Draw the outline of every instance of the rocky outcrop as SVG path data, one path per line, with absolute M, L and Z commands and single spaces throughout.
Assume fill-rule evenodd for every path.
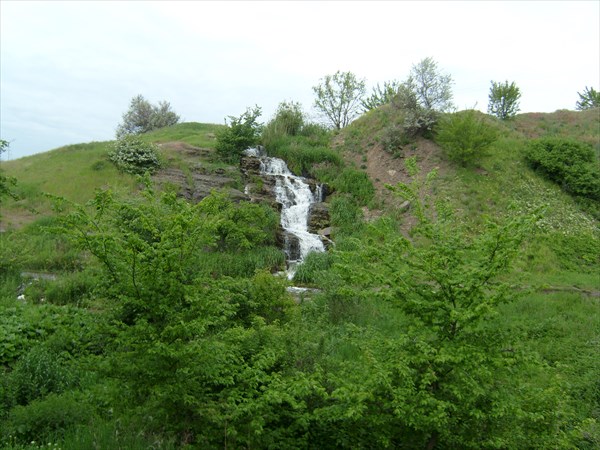
M 312 233 L 317 234 L 321 230 L 329 227 L 330 223 L 329 204 L 322 202 L 320 203 L 316 203 L 312 205 L 309 211 L 308 227 L 308 231 Z
M 244 200 L 249 200 L 248 196 L 231 186 L 235 184 L 235 180 L 226 176 L 226 172 L 223 170 L 218 173 L 205 173 L 207 171 L 195 170 L 189 175 L 178 169 L 170 168 L 159 171 L 154 177 L 156 182 L 163 185 L 170 184 L 178 187 L 179 194 L 188 200 L 197 203 L 207 196 L 214 190 L 225 190 L 229 195 L 232 200 L 238 202 Z

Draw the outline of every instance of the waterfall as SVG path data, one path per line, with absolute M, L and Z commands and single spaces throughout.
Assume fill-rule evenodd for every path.
M 289 279 L 293 278 L 296 265 L 301 262 L 312 251 L 323 252 L 325 249 L 322 241 L 319 236 L 308 231 L 308 219 L 311 204 L 322 201 L 321 187 L 319 185 L 314 194 L 302 177 L 296 176 L 290 172 L 285 162 L 279 158 L 267 157 L 258 149 L 253 148 L 246 151 L 246 155 L 258 157 L 261 163 L 261 175 L 275 178 L 274 190 L 276 197 L 276 201 L 281 204 L 281 225 L 285 232 L 285 250 L 288 261 L 288 268 L 287 275 Z

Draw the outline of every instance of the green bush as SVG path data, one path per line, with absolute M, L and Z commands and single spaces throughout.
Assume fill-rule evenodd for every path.
M 447 115 L 442 117 L 438 124 L 436 132 L 436 141 L 446 151 L 448 158 L 464 166 L 473 163 L 486 153 L 484 152 L 497 140 L 498 136 L 497 130 L 487 123 L 484 116 L 474 110 L 467 110 Z
M 158 149 L 154 144 L 145 142 L 135 135 L 126 135 L 115 143 L 114 148 L 109 153 L 109 159 L 122 171 L 133 174 L 144 174 L 145 172 L 154 173 L 161 165 L 158 154 Z
M 600 201 L 600 169 L 597 159 L 591 146 L 583 143 L 571 140 L 558 138 L 542 138 L 530 142 L 526 149 L 525 158 L 529 165 L 549 179 L 560 185 L 567 192 L 574 195 Z
M 216 139 L 216 151 L 222 160 L 232 163 L 238 163 L 245 150 L 258 144 L 260 134 L 262 130 L 262 125 L 257 121 L 261 114 L 261 108 L 257 106 L 253 108 L 249 108 L 242 114 L 239 117 L 229 116 L 229 126 L 217 132 Z
M 52 438 L 56 438 L 57 434 L 61 434 L 71 427 L 88 423 L 93 417 L 93 409 L 82 400 L 81 395 L 75 392 L 69 392 L 64 394 L 51 394 L 43 399 L 36 400 L 25 406 L 17 406 L 12 409 L 2 431 L 5 436 L 13 436 L 17 442 L 25 443 L 47 441 Z M 5 444 L 1 440 L 0 444 Z
M 76 383 L 76 376 L 58 359 L 56 354 L 52 353 L 42 346 L 38 346 L 33 348 L 19 360 L 10 376 L 11 383 L 11 387 L 14 393 L 15 402 L 20 405 L 25 405 L 36 399 L 44 397 L 51 393 L 61 393 Z

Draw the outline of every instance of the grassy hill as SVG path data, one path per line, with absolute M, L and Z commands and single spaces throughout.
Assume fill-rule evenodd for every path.
M 1 218 L 3 229 L 18 228 L 33 221 L 38 217 L 51 214 L 50 203 L 44 194 L 60 196 L 74 202 L 83 204 L 92 198 L 96 189 L 109 187 L 116 192 L 127 195 L 135 191 L 138 187 L 134 176 L 118 171 L 115 165 L 110 162 L 107 155 L 115 141 L 108 141 L 71 145 L 43 153 L 2 163 L 2 167 L 9 176 L 15 177 L 18 181 L 16 192 L 21 199 L 17 201 L 10 200 L 3 203 Z M 190 158 L 181 146 L 185 144 L 194 148 L 214 149 L 215 132 L 223 126 L 213 124 L 183 123 L 151 132 L 142 137 L 145 141 L 159 144 L 161 155 L 166 167 L 186 168 L 192 163 L 204 162 L 211 167 L 215 166 L 220 167 L 220 163 L 213 164 L 210 152 L 203 157 Z
M 528 167 L 523 156 L 530 139 L 546 136 L 570 138 L 591 144 L 600 155 L 600 111 L 522 114 L 507 123 L 480 114 L 498 133 L 498 138 L 478 162 L 464 166 L 453 162 L 433 138 L 397 139 L 397 127 L 403 118 L 386 105 L 362 116 L 337 134 L 324 132 L 268 137 L 267 150 L 286 159 L 295 171 L 314 175 L 330 184 L 328 202 L 335 244 L 326 253 L 309 255 L 296 280 L 314 288 L 309 301 L 293 300 L 287 292 L 288 280 L 269 273 L 282 264 L 282 252 L 273 246 L 275 215 L 270 209 L 214 197 L 200 205 L 140 192 L 136 178 L 118 171 L 106 157 L 112 142 L 80 144 L 2 164 L 7 174 L 16 177 L 21 200 L 3 202 L 0 259 L 0 435 L 0 446 L 14 450 L 40 448 L 31 440 L 47 439 L 64 448 L 222 448 L 391 448 L 597 448 L 600 444 L 600 313 L 600 236 L 596 211 Z M 164 167 L 172 171 L 227 174 L 238 182 L 240 169 L 220 162 L 213 149 L 219 125 L 184 123 L 142 136 L 159 145 Z M 106 203 L 106 213 L 75 216 L 60 233 L 45 192 L 85 204 L 102 187 L 110 187 L 119 197 Z M 387 186 L 417 185 L 434 169 L 439 175 L 417 192 L 409 206 Z M 436 207 L 429 224 L 418 230 L 419 200 Z M 59 278 L 28 281 L 22 271 L 49 271 Z M 421 173 L 410 171 L 413 160 Z

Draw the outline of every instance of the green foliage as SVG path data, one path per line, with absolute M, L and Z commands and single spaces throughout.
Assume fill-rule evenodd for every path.
M 131 135 L 125 135 L 115 143 L 113 148 L 108 155 L 110 160 L 121 170 L 127 173 L 134 174 L 144 174 L 145 172 L 154 173 L 161 165 L 158 154 L 158 148 L 153 144 L 145 142 L 137 136 Z
M 382 87 L 380 87 L 379 83 L 373 88 L 370 96 L 361 100 L 361 105 L 364 111 L 367 112 L 385 104 L 391 103 L 392 100 L 397 93 L 401 85 L 400 81 L 394 80 L 384 82 Z
M 248 109 L 238 117 L 229 116 L 229 125 L 224 129 L 217 132 L 216 150 L 221 159 L 228 162 L 235 163 L 239 162 L 242 154 L 245 150 L 257 144 L 262 130 L 262 125 L 257 121 L 261 114 L 261 108 L 257 106 Z
M 360 205 L 365 205 L 373 200 L 375 192 L 374 187 L 368 175 L 363 171 L 347 167 L 346 166 L 336 178 L 329 181 L 327 181 L 334 190 L 341 193 L 346 193 L 352 195 Z
M 93 418 L 93 411 L 76 392 L 69 392 L 60 395 L 56 394 L 51 394 L 42 399 L 38 399 L 24 406 L 16 406 L 11 412 L 3 431 L 6 436 L 14 436 L 15 441 L 24 443 L 47 442 L 63 433 L 67 429 L 76 425 L 86 424 Z
M 501 225 L 489 223 L 483 233 L 475 236 L 452 218 L 449 210 L 439 204 L 435 216 L 421 199 L 423 195 L 420 181 L 410 185 L 398 185 L 393 188 L 398 194 L 414 203 L 413 210 L 419 222 L 410 240 L 377 223 L 367 226 L 374 231 L 362 235 L 366 238 L 335 253 L 334 268 L 341 278 L 336 290 L 339 304 L 345 299 L 349 304 L 365 302 L 367 298 L 378 298 L 391 304 L 404 319 L 405 334 L 390 339 L 390 353 L 374 350 L 372 366 L 378 368 L 389 384 L 372 390 L 374 396 L 389 397 L 394 426 L 404 438 L 409 448 L 477 448 L 500 447 L 517 448 L 527 444 L 527 435 L 534 431 L 543 446 L 555 442 L 555 420 L 551 413 L 560 400 L 551 381 L 549 389 L 539 389 L 521 384 L 533 373 L 541 373 L 543 365 L 532 355 L 507 351 L 512 345 L 508 335 L 486 328 L 485 324 L 496 317 L 498 306 L 517 298 L 519 293 L 504 281 L 522 242 L 532 232 L 534 220 L 529 218 L 514 218 Z M 390 369 L 386 368 L 386 358 L 392 358 Z M 516 381 L 515 372 L 524 378 Z
M 26 405 L 34 400 L 42 398 L 51 393 L 59 394 L 71 387 L 75 384 L 76 378 L 74 375 L 57 356 L 41 346 L 38 346 L 33 348 L 22 357 L 18 362 L 10 375 L 11 387 L 14 393 L 14 401 L 20 405 Z
M 316 134 L 309 134 L 309 132 L 303 129 L 301 136 L 281 136 L 274 140 L 271 140 L 267 149 L 269 155 L 285 160 L 290 170 L 297 175 L 310 176 L 315 173 L 315 166 L 323 163 L 338 167 L 343 166 L 343 161 L 340 155 L 336 152 L 328 148 L 329 136 L 319 127 L 310 127 L 310 131 Z
M 331 222 L 334 227 L 339 228 L 342 233 L 351 233 L 359 231 L 363 220 L 362 212 L 356 200 L 351 195 L 345 194 L 347 195 L 337 195 L 330 201 L 330 212 Z
M 459 163 L 464 166 L 475 162 L 481 158 L 492 143 L 493 144 L 498 138 L 498 134 L 495 128 L 488 124 L 485 119 L 474 110 L 467 110 L 443 116 L 438 125 L 436 132 L 436 140 L 446 152 L 449 159 Z
M 14 199 L 19 198 L 13 190 L 13 189 L 16 184 L 16 179 L 13 177 L 7 177 L 0 170 L 0 205 L 2 202 L 3 197 L 10 197 Z M 8 141 L 0 139 L 0 155 L 6 151 L 7 151 L 9 145 Z
M 546 240 L 550 248 L 558 255 L 560 263 L 562 269 L 574 272 L 579 272 L 596 273 L 600 264 L 600 237 L 592 233 L 579 232 L 575 234 L 552 233 L 547 236 Z
M 263 130 L 261 140 L 265 146 L 269 146 L 270 142 L 281 136 L 295 136 L 299 135 L 303 128 L 305 123 L 305 115 L 299 102 L 284 102 L 279 104 L 275 115 L 267 124 Z
M 585 197 L 600 202 L 600 171 L 596 155 L 590 146 L 576 141 L 556 138 L 544 138 L 530 141 L 525 154 L 526 160 L 533 169 L 537 170 L 549 179 L 560 185 L 565 191 L 577 196 Z
M 335 74 L 325 76 L 318 85 L 313 86 L 313 91 L 316 95 L 315 106 L 324 116 L 331 126 L 338 130 L 348 125 L 360 112 L 361 100 L 365 92 L 365 81 L 361 79 L 357 79 L 353 73 L 337 71 Z
M 507 80 L 503 83 L 491 81 L 492 85 L 490 88 L 488 108 L 488 113 L 504 120 L 514 117 L 519 110 L 519 100 L 521 96 L 520 89 L 516 86 L 515 81 L 509 84 Z
M 319 280 L 319 275 L 328 270 L 331 265 L 331 259 L 328 253 L 324 252 L 311 252 L 306 256 L 301 265 L 298 266 L 293 278 L 294 283 L 311 284 Z
M 586 86 L 582 94 L 578 92 L 579 99 L 576 104 L 576 110 L 584 110 L 596 108 L 600 107 L 600 92 L 596 91 L 593 87 L 589 88 Z
M 129 110 L 123 116 L 123 121 L 117 128 L 116 135 L 117 139 L 121 139 L 127 135 L 136 135 L 146 133 L 153 130 L 173 125 L 179 122 L 179 116 L 171 110 L 170 104 L 166 101 L 162 101 L 157 105 L 150 104 L 141 94 L 131 99 Z
M 258 245 L 274 243 L 277 215 L 265 206 L 244 203 L 236 206 L 222 195 L 214 193 L 193 206 L 171 193 L 156 194 L 149 185 L 143 193 L 144 198 L 136 201 L 124 202 L 116 200 L 110 191 L 99 191 L 93 203 L 94 211 L 92 215 L 80 206 L 64 217 L 62 230 L 84 249 L 98 258 L 110 283 L 108 294 L 115 299 L 120 297 L 119 307 L 124 320 L 133 321 L 144 319 L 162 321 L 166 320 L 164 309 L 168 305 L 174 307 L 186 305 L 187 291 L 199 275 L 203 255 L 212 251 L 232 251 L 249 250 Z

